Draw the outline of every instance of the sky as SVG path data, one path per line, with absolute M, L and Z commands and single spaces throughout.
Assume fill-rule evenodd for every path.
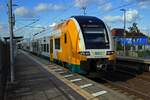
M 16 19 L 15 17 L 16 23 L 14 29 L 14 34 L 17 36 L 23 36 L 26 38 L 33 38 L 34 34 L 38 33 L 44 29 L 48 30 L 46 31 L 41 33 L 36 36 L 41 36 L 48 35 L 50 32 L 52 26 L 56 24 L 61 22 L 63 20 L 67 19 L 71 16 L 76 15 L 83 15 L 83 9 L 81 8 L 86 8 L 86 15 L 91 16 L 95 16 L 103 20 L 111 29 L 116 28 L 123 28 L 123 21 L 124 17 L 123 16 L 123 11 L 119 10 L 121 9 L 125 9 L 126 11 L 126 16 L 127 28 L 131 26 L 133 22 L 139 23 L 138 24 L 139 29 L 147 34 L 150 32 L 150 24 L 149 20 L 150 16 L 150 9 L 149 4 L 150 6 L 150 0 L 13 0 L 13 4 L 17 5 L 18 6 L 13 6 L 13 14 L 14 12 Z M 8 28 L 8 16 L 7 11 L 8 13 L 7 6 L 8 0 L 0 0 L 0 37 L 9 35 Z

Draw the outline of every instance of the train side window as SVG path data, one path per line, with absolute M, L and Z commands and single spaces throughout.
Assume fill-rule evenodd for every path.
M 58 39 L 55 39 L 55 49 L 60 49 L 60 38 L 56 38 Z
M 42 43 L 41 45 L 41 52 L 42 50 Z
M 44 52 L 46 52 L 46 44 L 44 44 Z
M 42 52 L 42 45 L 40 43 L 40 49 Z
M 39 51 L 39 45 L 37 41 L 36 48 L 37 46 L 37 51 Z
M 49 52 L 49 45 L 47 43 L 47 52 Z
M 64 43 L 67 43 L 67 34 L 65 32 L 64 37 Z

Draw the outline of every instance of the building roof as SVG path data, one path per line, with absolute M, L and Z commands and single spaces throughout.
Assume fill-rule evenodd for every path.
M 111 30 L 112 34 L 112 36 L 119 37 L 123 37 L 124 35 L 124 29 L 119 28 L 115 28 Z M 126 30 L 126 37 L 147 37 L 147 36 L 140 32 L 141 33 L 131 33 Z

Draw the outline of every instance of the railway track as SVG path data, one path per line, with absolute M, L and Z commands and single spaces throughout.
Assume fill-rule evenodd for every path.
M 135 89 L 131 88 L 128 84 L 124 83 L 118 83 L 120 82 L 116 83 L 115 83 L 104 78 L 101 79 L 105 81 L 109 84 L 105 84 L 105 86 L 112 88 L 116 90 L 118 89 L 116 88 L 120 89 L 117 91 L 119 91 L 124 94 L 130 96 L 134 97 L 132 98 L 136 100 L 137 99 L 139 99 L 139 97 L 145 100 L 149 100 L 150 99 L 150 95 L 148 94 L 146 94 Z
M 102 84 L 107 87 L 111 89 L 127 96 L 133 100 L 150 100 L 150 89 L 147 88 L 150 87 L 150 81 L 147 80 L 142 77 L 145 75 L 139 75 L 125 71 L 121 70 L 119 70 L 115 72 L 117 74 L 108 74 L 108 76 L 103 75 L 98 79 L 94 80 L 94 81 Z M 78 74 L 70 72 L 68 69 L 63 69 L 59 67 L 57 67 L 57 65 L 54 67 L 49 67 L 52 71 L 59 74 L 69 81 L 83 90 L 89 95 L 92 95 L 91 99 L 92 98 L 97 98 L 102 99 L 101 96 L 102 95 L 107 94 L 108 90 L 107 92 L 104 88 L 104 90 L 102 90 L 94 83 L 88 80 L 88 82 L 85 78 L 84 80 L 84 76 L 80 76 L 79 78 Z M 92 78 L 86 77 L 90 79 Z M 117 77 L 118 76 L 120 77 Z M 97 81 L 98 80 L 100 81 Z
M 134 77 L 136 77 L 143 80 L 143 81 L 147 81 L 150 82 L 150 73 L 148 72 L 144 72 L 140 74 L 134 73 L 128 71 L 122 70 L 118 70 L 116 71 L 120 72 L 130 75 Z
M 120 70 L 118 70 L 114 73 L 108 73 L 102 77 L 93 80 L 100 83 L 102 83 L 106 86 L 110 88 L 126 95 L 133 98 L 135 100 L 150 100 L 150 88 L 149 90 L 150 84 L 150 73 L 146 72 L 145 74 L 145 72 L 139 75 L 139 74 L 132 73 L 128 71 Z
M 147 88 L 150 87 L 150 81 L 144 78 L 145 76 L 145 74 L 142 74 L 140 75 L 126 71 L 122 70 L 118 70 L 114 73 L 110 74 L 110 73 L 105 76 L 105 75 L 101 77 L 93 80 L 99 83 L 101 83 L 107 87 L 112 89 L 132 98 L 132 100 L 150 100 L 150 89 Z M 91 83 L 89 83 L 85 80 L 83 80 L 84 75 L 82 78 L 77 77 L 79 76 L 75 74 L 72 74 L 72 72 L 65 70 L 67 71 L 63 71 L 61 70 L 56 68 L 55 72 L 56 72 L 64 76 L 65 74 L 65 78 L 70 81 L 77 85 L 78 86 L 82 87 L 84 90 L 91 94 L 96 96 L 97 98 L 99 95 L 99 93 L 96 87 Z M 88 77 L 86 77 L 90 79 L 92 78 Z M 149 73 L 147 76 L 148 77 Z M 83 84 L 85 85 L 80 85 Z M 105 92 L 107 91 L 102 91 Z M 69 75 L 66 75 L 67 74 Z M 100 81 L 97 81 L 98 80 Z

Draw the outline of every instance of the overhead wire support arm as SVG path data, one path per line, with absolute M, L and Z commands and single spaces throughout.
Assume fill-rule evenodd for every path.
M 86 14 L 86 10 L 87 8 L 86 7 L 82 7 L 84 17 Z

